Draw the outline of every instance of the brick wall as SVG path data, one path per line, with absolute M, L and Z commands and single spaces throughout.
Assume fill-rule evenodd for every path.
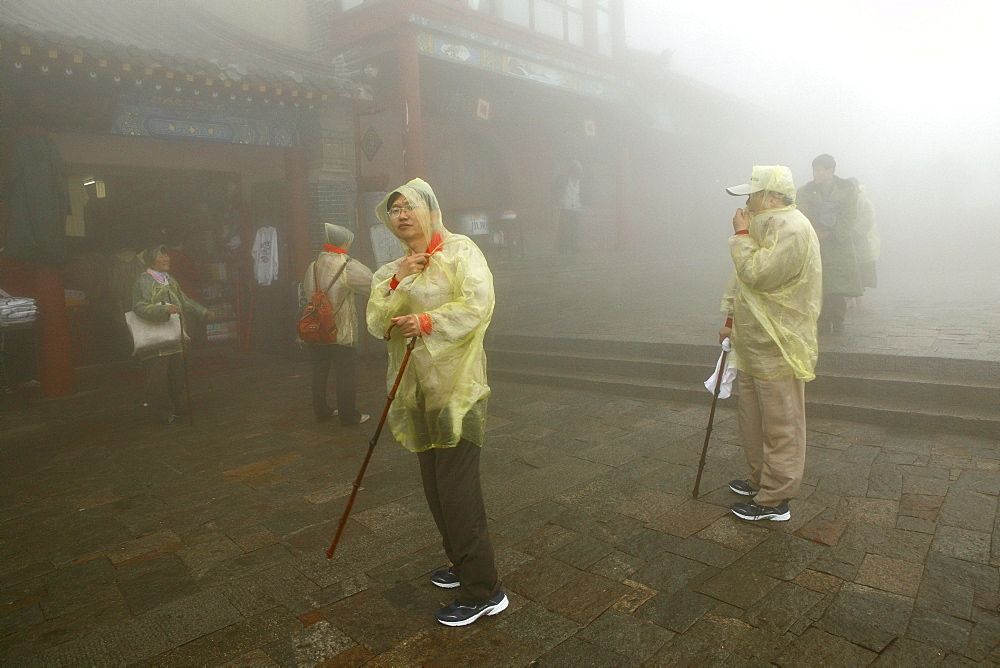
M 354 180 L 355 163 L 353 117 L 353 109 L 345 99 L 343 104 L 338 104 L 318 112 L 312 128 L 309 144 L 309 204 L 310 238 L 312 250 L 317 253 L 321 250 L 324 239 L 324 224 L 331 223 L 350 228 L 357 234 L 356 217 L 356 190 Z

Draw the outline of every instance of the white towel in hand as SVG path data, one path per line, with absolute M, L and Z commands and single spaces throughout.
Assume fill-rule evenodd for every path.
M 728 364 L 729 359 L 727 355 L 727 365 L 723 373 L 719 394 L 719 399 L 725 399 L 731 396 L 732 384 L 736 377 L 736 369 Z M 714 395 L 715 389 L 722 360 L 723 353 L 720 353 L 720 357 L 715 366 L 713 373 L 704 383 L 707 390 Z M 729 338 L 725 338 L 722 344 L 723 351 L 727 353 L 731 351 L 731 347 Z

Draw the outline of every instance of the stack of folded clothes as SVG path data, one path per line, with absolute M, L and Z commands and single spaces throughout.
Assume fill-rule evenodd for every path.
M 36 319 L 37 311 L 37 307 L 34 299 L 27 298 L 5 297 L 0 297 L 0 325 L 17 323 L 22 322 L 32 322 Z

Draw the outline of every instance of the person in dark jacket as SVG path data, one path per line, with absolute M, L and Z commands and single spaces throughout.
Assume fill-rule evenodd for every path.
M 848 180 L 835 176 L 836 162 L 832 156 L 824 154 L 813 159 L 813 180 L 798 190 L 796 197 L 797 207 L 812 223 L 820 243 L 823 274 L 823 307 L 818 323 L 819 334 L 843 334 L 848 298 L 860 297 L 863 293 L 853 239 L 857 218 L 858 187 Z

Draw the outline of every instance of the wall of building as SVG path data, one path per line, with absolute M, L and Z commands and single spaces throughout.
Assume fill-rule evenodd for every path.
M 214 171 L 238 173 L 244 186 L 257 182 L 284 179 L 283 150 L 278 148 L 236 145 L 182 140 L 168 140 L 145 137 L 75 133 L 57 133 L 52 135 L 65 163 Z

